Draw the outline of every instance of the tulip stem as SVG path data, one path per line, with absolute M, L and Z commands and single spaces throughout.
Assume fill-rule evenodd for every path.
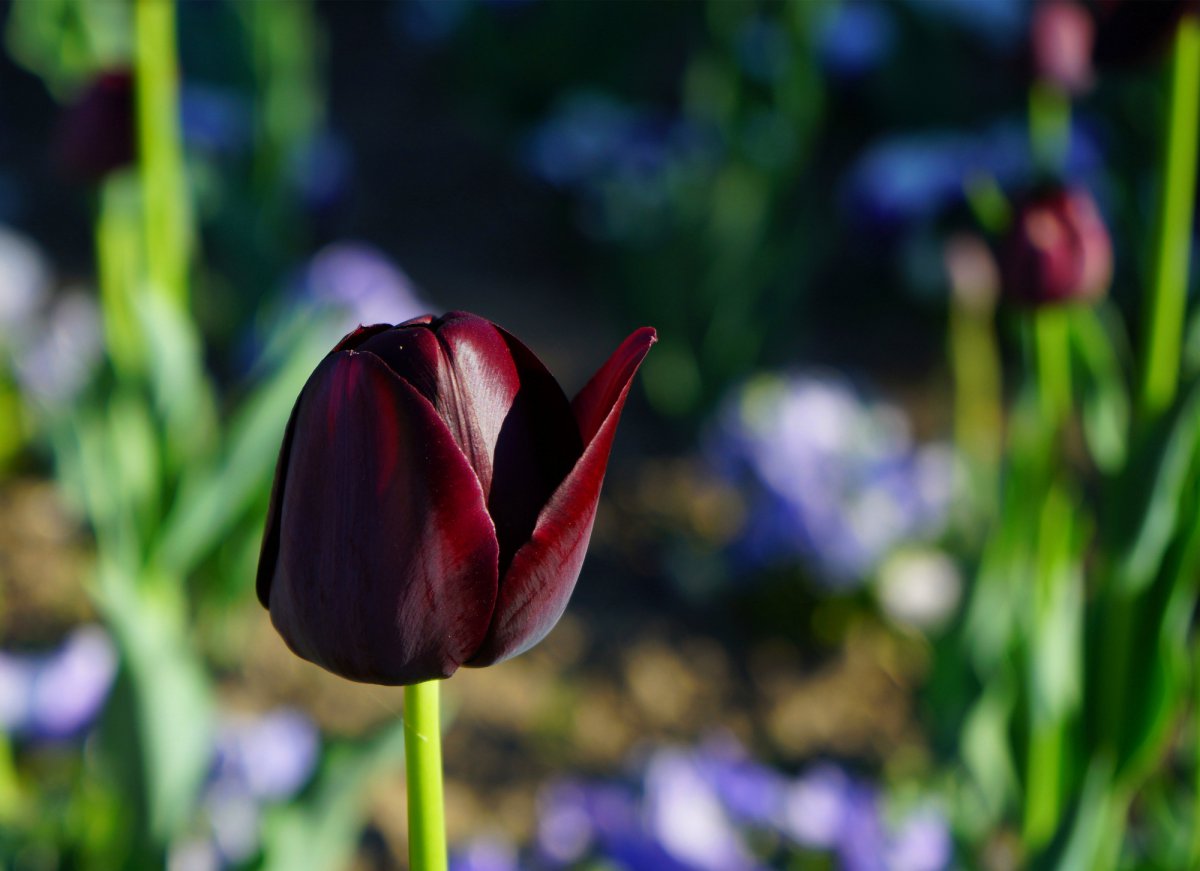
M 179 122 L 178 73 L 174 0 L 138 0 L 134 5 L 137 139 L 143 199 L 146 271 L 152 292 L 181 305 L 186 303 L 190 219 Z
M 1036 366 L 1042 415 L 1050 430 L 1056 432 L 1070 414 L 1072 403 L 1072 390 L 1069 348 L 1069 310 L 1062 306 L 1042 306 L 1034 315 L 1034 337 Z
M 1168 114 L 1164 142 L 1163 164 L 1164 168 L 1151 289 L 1145 301 L 1144 328 L 1139 408 L 1143 423 L 1160 416 L 1173 403 L 1178 385 L 1186 301 L 1195 191 L 1198 123 L 1200 119 L 1200 21 L 1194 13 L 1183 17 L 1176 35 L 1173 55 Z
M 442 775 L 441 738 L 439 720 L 439 688 L 437 680 L 404 687 L 405 748 L 408 795 L 409 853 L 410 871 L 445 871 L 447 866 Z

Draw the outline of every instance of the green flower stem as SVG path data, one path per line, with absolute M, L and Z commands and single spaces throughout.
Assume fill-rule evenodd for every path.
M 119 173 L 109 177 L 100 188 L 95 233 L 96 260 L 106 340 L 110 357 L 119 372 L 127 376 L 137 371 L 144 362 L 133 296 L 138 283 L 141 259 L 141 206 L 135 181 L 129 173 Z
M 1000 358 L 995 336 L 994 301 L 985 294 L 994 293 L 994 289 L 985 289 L 984 299 L 971 303 L 961 298 L 961 293 L 952 297 L 949 315 L 948 338 L 954 390 L 954 424 L 955 440 L 968 464 L 969 487 L 965 491 L 978 501 L 979 512 L 989 517 L 994 513 L 998 492 L 998 472 L 1002 448 L 1000 434 L 1002 430 L 1002 382 Z
M 1031 144 L 1037 165 L 1044 171 L 1057 171 L 1064 162 L 1070 142 L 1071 105 L 1069 95 L 1060 88 L 1044 80 L 1034 84 L 1030 91 L 1029 118 Z
M 1036 365 L 1040 404 L 1044 420 L 1050 430 L 1057 431 L 1069 414 L 1072 406 L 1072 390 L 1070 364 L 1069 329 L 1069 308 L 1050 305 L 1037 310 L 1033 316 L 1033 327 Z
M 405 687 L 405 750 L 408 793 L 409 861 L 411 871 L 446 871 L 447 865 L 442 777 L 441 740 L 439 721 L 439 686 L 436 680 Z
M 190 221 L 179 122 L 178 77 L 174 0 L 135 0 L 135 62 L 137 105 L 137 137 L 143 198 L 146 274 L 152 291 L 180 305 L 186 304 Z
M 1197 130 L 1200 119 L 1200 22 L 1195 15 L 1188 15 L 1181 21 L 1175 40 L 1163 160 L 1164 169 L 1151 289 L 1145 301 L 1139 410 L 1143 421 L 1154 420 L 1174 402 L 1178 384 L 1187 289 L 1196 177 Z

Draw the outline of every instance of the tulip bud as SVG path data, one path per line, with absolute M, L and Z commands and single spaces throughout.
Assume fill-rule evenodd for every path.
M 1086 190 L 1056 188 L 1036 194 L 1019 206 L 1002 253 L 1002 286 L 1005 297 L 1015 303 L 1033 306 L 1080 301 L 1091 301 L 1106 294 L 1112 275 L 1112 249 L 1109 235 L 1095 202 Z
M 1091 58 L 1095 27 L 1092 17 L 1083 6 L 1070 0 L 1045 0 L 1036 6 L 1032 17 L 1030 38 L 1034 72 L 1039 78 L 1049 82 L 1069 94 L 1079 94 L 1088 90 L 1092 83 Z
M 97 182 L 111 172 L 132 164 L 136 156 L 135 136 L 134 80 L 131 70 L 117 69 L 99 75 L 65 112 L 57 135 L 57 156 L 64 170 L 72 177 L 87 182 Z
M 481 317 L 455 311 L 441 318 L 427 316 L 396 325 L 363 326 L 346 336 L 318 366 L 298 398 L 286 429 L 275 477 L 257 577 L 257 594 L 292 651 L 346 679 L 397 686 L 448 677 L 460 666 L 487 666 L 525 651 L 547 634 L 563 613 L 581 568 L 616 427 L 633 377 L 657 335 L 646 327 L 630 335 L 571 403 L 532 351 L 510 334 Z

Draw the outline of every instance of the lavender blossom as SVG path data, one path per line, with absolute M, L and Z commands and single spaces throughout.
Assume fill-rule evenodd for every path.
M 648 829 L 657 843 L 686 867 L 703 871 L 735 871 L 754 867 L 754 863 L 738 831 L 726 813 L 719 798 L 693 756 L 681 750 L 665 749 L 653 754 L 645 773 L 645 815 Z
M 48 294 L 50 282 L 50 268 L 43 254 L 31 240 L 13 230 L 0 225 L 0 345 L 10 345 L 28 326 Z
M 920 807 L 901 818 L 897 826 L 889 826 L 885 818 L 879 791 L 868 783 L 852 778 L 835 766 L 823 763 L 797 779 L 791 787 L 784 819 L 784 833 L 801 846 L 835 854 L 843 871 L 944 871 L 953 860 L 953 849 L 947 825 L 940 813 L 931 807 Z
M 852 785 L 845 773 L 835 766 L 825 764 L 815 767 L 794 782 L 789 789 L 782 826 L 785 832 L 800 845 L 821 850 L 829 850 L 836 846 L 842 830 L 842 824 Z
M 864 399 L 842 378 L 834 374 L 803 372 L 785 377 L 762 376 L 748 384 L 726 404 L 708 438 L 708 453 L 712 466 L 747 491 L 748 517 L 733 553 L 752 568 L 798 559 L 809 567 L 820 580 L 835 587 L 859 583 L 899 542 L 936 536 L 944 526 L 952 479 L 950 454 L 946 448 L 914 445 L 904 413 L 885 402 Z
M 117 654 L 109 638 L 98 626 L 86 626 L 74 631 L 56 651 L 44 655 L 0 653 L 0 728 L 15 735 L 36 739 L 63 739 L 79 735 L 93 723 L 103 707 L 116 674 Z
M 76 289 L 60 296 L 38 320 L 16 350 L 15 365 L 17 379 L 24 393 L 47 408 L 66 408 L 84 387 L 99 365 L 103 352 L 103 336 L 100 311 L 94 297 Z
M 224 862 L 237 864 L 251 857 L 259 848 L 262 807 L 266 804 L 286 800 L 300 790 L 312 775 L 319 755 L 319 735 L 315 725 L 302 713 L 288 709 L 279 709 L 258 717 L 228 716 L 218 725 L 214 767 L 202 799 L 214 848 Z
M 308 267 L 303 283 L 304 293 L 313 303 L 337 309 L 344 313 L 335 330 L 344 333 L 359 324 L 394 323 L 425 313 L 429 308 L 419 297 L 418 292 L 408 276 L 376 248 L 361 242 L 341 242 L 328 245 L 316 254 Z
M 520 871 L 521 867 L 518 861 L 516 851 L 510 844 L 495 838 L 482 838 L 473 841 L 464 848 L 454 852 L 449 858 L 449 871 Z
M 288 798 L 303 786 L 314 770 L 319 750 L 319 737 L 316 727 L 308 717 L 298 711 L 287 709 L 279 709 L 258 717 L 227 717 L 218 727 L 216 763 L 213 776 L 213 783 L 228 783 L 234 785 L 237 791 L 256 801 L 275 801 Z
M 697 769 L 712 789 L 726 811 L 735 822 L 762 828 L 776 827 L 784 810 L 787 794 L 787 781 L 779 772 L 753 761 L 739 743 L 726 735 L 708 739 L 695 753 Z

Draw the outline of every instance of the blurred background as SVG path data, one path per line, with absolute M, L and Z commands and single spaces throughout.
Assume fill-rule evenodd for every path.
M 520 335 L 572 395 L 630 330 L 648 323 L 660 332 L 625 411 L 586 564 L 566 617 L 537 649 L 496 667 L 462 671 L 444 685 L 448 831 L 457 871 L 1023 868 L 1199 868 L 1194 661 L 1197 415 L 1187 398 L 1200 347 L 1177 313 L 1170 396 L 1139 418 L 1137 387 L 1163 230 L 1164 190 L 1178 190 L 1185 294 L 1195 172 L 1163 184 L 1165 129 L 1187 109 L 1189 3 L 860 0 L 661 2 L 0 0 L 0 867 L 11 869 L 397 869 L 407 867 L 400 690 L 346 683 L 289 654 L 254 595 L 255 566 L 281 432 L 301 384 L 325 352 L 353 326 L 463 308 Z M 1085 196 L 1093 229 L 1021 238 L 1024 204 L 1049 189 Z M 1010 300 L 1042 282 L 1052 295 L 1107 297 L 1058 320 Z M 1055 291 L 1060 260 L 1099 265 Z M 1063 404 L 1054 399 L 1053 371 L 1067 372 Z

